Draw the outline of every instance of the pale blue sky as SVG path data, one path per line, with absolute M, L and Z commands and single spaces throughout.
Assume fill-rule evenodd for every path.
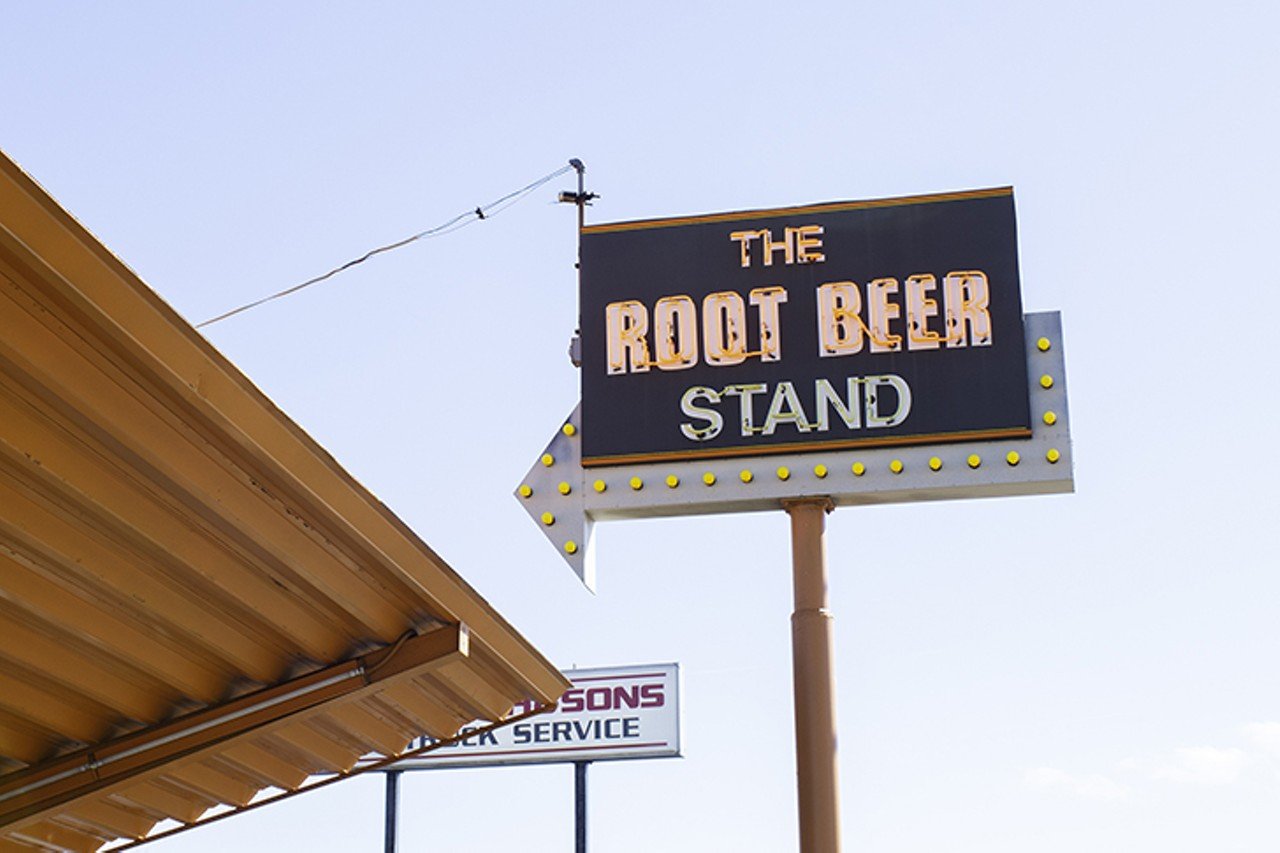
M 1077 476 L 1076 495 L 838 511 L 829 521 L 847 851 L 1267 851 L 1280 843 L 1280 560 L 1276 559 L 1277 366 L 1270 325 L 1280 314 L 1275 256 L 1280 14 L 1272 3 L 678 4 L 23 3 L 6 8 L 0 145 L 192 322 L 201 320 L 493 199 L 580 156 L 586 163 L 598 221 L 1014 184 L 1018 208 L 1024 305 L 1063 313 Z M 596 766 L 592 772 L 593 850 L 794 850 L 787 520 L 778 514 L 607 524 L 599 532 L 599 595 L 586 594 L 509 494 L 577 397 L 577 375 L 563 354 L 576 317 L 573 210 L 551 203 L 563 180 L 492 220 L 375 260 L 324 285 L 210 328 L 207 336 L 561 666 L 679 660 L 684 666 L 686 759 Z M 404 785 L 404 849 L 560 851 L 572 845 L 572 770 L 554 767 L 413 774 Z M 381 779 L 356 780 L 154 846 L 155 851 L 380 849 Z M 920 562 L 920 542 L 963 546 L 948 563 Z

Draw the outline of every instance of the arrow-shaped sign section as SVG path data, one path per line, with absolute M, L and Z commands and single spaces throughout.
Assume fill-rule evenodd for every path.
M 595 573 L 593 555 L 593 523 L 585 508 L 584 493 L 584 470 L 581 463 L 581 403 L 565 421 L 514 492 L 524 507 L 588 589 L 595 591 Z
M 516 490 L 516 497 L 586 586 L 595 591 L 593 523 L 604 520 L 776 510 L 784 500 L 824 496 L 841 506 L 1072 492 L 1074 487 L 1061 321 L 1057 311 L 1025 315 L 1026 353 L 1032 424 L 1031 438 L 780 454 L 737 458 L 583 467 L 581 461 L 581 404 L 569 415 Z

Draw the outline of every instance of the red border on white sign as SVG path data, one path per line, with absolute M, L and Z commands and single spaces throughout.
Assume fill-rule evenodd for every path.
M 428 769 L 681 757 L 680 672 L 677 663 L 576 669 L 562 672 L 573 684 L 553 711 L 449 744 L 431 752 L 393 764 L 390 769 Z M 413 741 L 409 749 L 418 749 L 431 742 L 426 739 Z M 516 714 L 532 709 L 517 705 Z

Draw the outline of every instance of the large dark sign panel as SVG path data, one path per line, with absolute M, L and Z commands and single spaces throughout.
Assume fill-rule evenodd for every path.
M 588 226 L 582 233 L 581 310 L 584 465 L 1023 436 L 1031 435 L 1012 190 L 1005 188 L 941 195 Z

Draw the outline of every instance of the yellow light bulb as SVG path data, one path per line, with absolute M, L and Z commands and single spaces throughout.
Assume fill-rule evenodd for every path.
M 904 465 L 902 461 L 898 459 L 893 459 L 888 466 L 893 474 L 900 474 L 904 469 Z
M 703 482 L 708 486 L 712 486 L 716 483 L 717 479 L 715 474 L 711 472 L 705 472 L 702 477 Z
M 575 554 L 578 550 L 578 546 L 576 542 L 572 540 L 568 540 L 564 545 L 564 549 L 569 555 Z
M 561 495 L 569 495 L 571 492 L 571 485 L 567 482 L 562 481 L 558 484 L 557 489 Z
M 938 457 L 935 456 L 930 458 L 928 464 L 930 469 L 936 472 L 940 470 L 943 465 L 942 460 Z
M 532 496 L 534 490 L 527 484 L 523 484 L 519 487 L 518 492 L 522 498 L 528 498 Z
M 1040 337 L 1036 344 L 1038 349 L 1042 352 L 1048 351 L 1051 347 L 1051 343 L 1049 339 L 1045 337 Z
M 602 493 L 606 491 L 607 485 L 605 481 L 601 479 L 597 479 L 593 484 L 594 490 L 598 493 Z
M 829 472 L 827 467 L 823 464 L 818 464 L 814 466 L 813 472 L 817 478 L 822 479 L 826 477 Z
M 567 423 L 562 426 L 562 431 L 565 436 L 571 437 L 575 435 L 577 431 L 576 427 L 571 423 Z
M 1061 457 L 1060 451 L 1055 448 L 1050 448 L 1046 453 L 1046 460 L 1051 463 L 1057 463 Z
M 554 456 L 549 453 L 544 453 L 540 459 L 541 462 L 544 466 L 549 467 L 553 465 L 555 461 Z
M 967 458 L 967 462 L 970 468 L 977 469 L 981 464 L 981 457 L 977 454 L 972 454 Z
M 754 475 L 750 470 L 745 469 L 740 472 L 739 477 L 742 483 L 746 484 L 752 482 Z
M 641 490 L 643 487 L 643 481 L 639 476 L 635 476 L 630 479 L 629 483 L 630 487 L 634 490 Z
M 855 476 L 860 477 L 865 474 L 866 468 L 864 464 L 860 462 L 854 462 L 851 466 L 851 471 Z
M 1045 374 L 1040 377 L 1039 383 L 1043 389 L 1048 389 L 1052 388 L 1054 384 L 1054 380 L 1052 376 L 1048 374 Z
M 674 474 L 666 477 L 665 481 L 667 486 L 674 489 L 679 486 L 680 481 L 678 477 Z
M 1009 451 L 1006 455 L 1006 462 L 1011 466 L 1015 466 L 1019 464 L 1020 460 L 1020 454 L 1016 451 Z
M 553 525 L 555 523 L 555 519 L 554 515 L 550 512 L 544 512 L 541 516 L 541 520 L 544 525 L 549 526 Z
M 790 470 L 785 466 L 781 466 L 776 469 L 776 474 L 779 480 L 785 481 L 789 479 L 790 475 Z
M 1045 424 L 1051 426 L 1055 424 L 1057 420 L 1056 412 L 1051 411 L 1046 411 L 1043 415 L 1042 419 Z

